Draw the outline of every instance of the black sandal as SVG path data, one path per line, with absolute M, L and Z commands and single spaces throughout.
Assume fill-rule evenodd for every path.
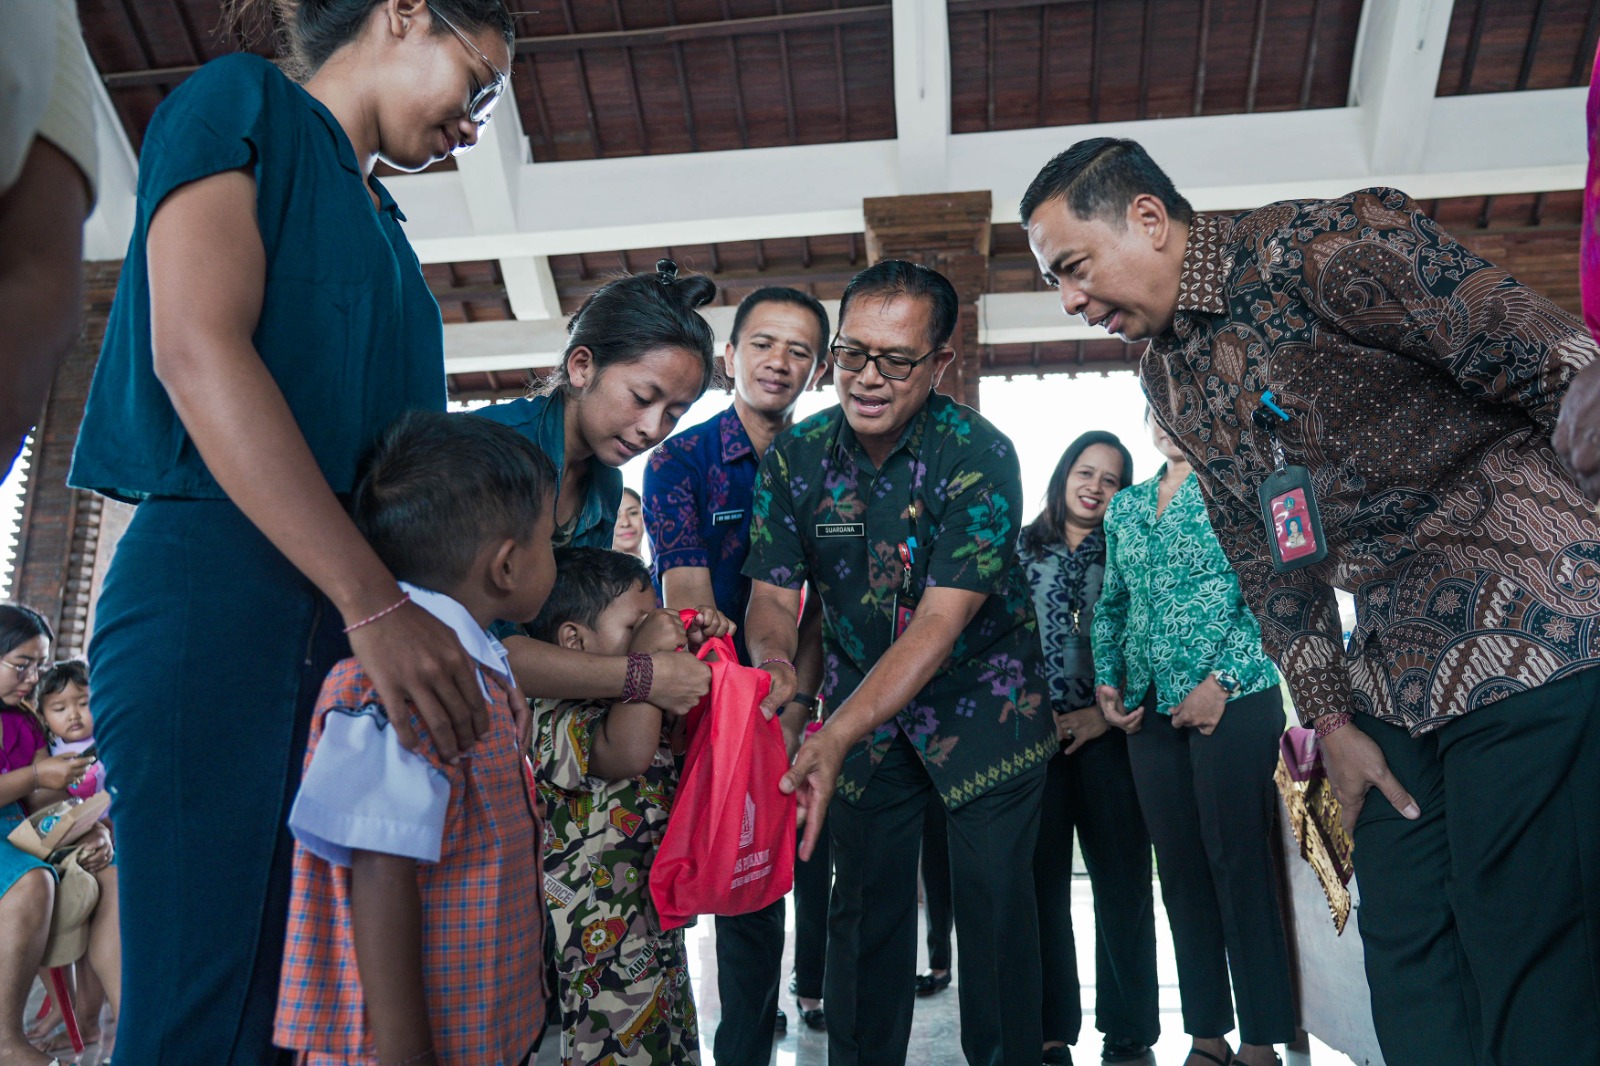
M 1219 1066 L 1230 1066 L 1233 1062 L 1235 1057 L 1230 1049 L 1226 1053 L 1227 1057 L 1223 1060 L 1208 1052 L 1198 1048 L 1192 1048 L 1188 1057 L 1193 1058 L 1197 1056 Z M 1187 1066 L 1187 1058 L 1184 1066 Z

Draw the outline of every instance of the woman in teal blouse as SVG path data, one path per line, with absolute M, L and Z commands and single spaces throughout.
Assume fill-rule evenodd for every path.
M 1107 561 L 1102 596 L 1091 628 L 1098 703 L 1108 722 L 1129 734 L 1128 755 L 1140 804 L 1155 848 L 1162 891 L 1175 946 L 1185 1030 L 1194 1039 L 1187 1066 L 1235 1061 L 1224 1038 L 1234 1027 L 1230 969 L 1242 1043 L 1236 1061 L 1247 1066 L 1267 1066 L 1278 1061 L 1272 1045 L 1293 1040 L 1295 1027 L 1288 961 L 1270 846 L 1278 740 L 1286 724 L 1277 669 L 1262 651 L 1260 632 L 1207 518 L 1197 480 L 1179 446 L 1151 419 L 1151 436 L 1167 462 L 1156 477 L 1116 494 L 1105 516 Z
M 558 473 L 556 545 L 610 548 L 623 488 L 619 467 L 661 443 L 710 384 L 714 373 L 712 330 L 696 309 L 714 297 L 715 285 L 703 275 L 679 276 L 672 260 L 660 260 L 655 272 L 613 279 L 592 293 L 571 318 L 563 361 L 538 395 L 480 409 L 476 414 L 500 421 L 528 437 L 550 457 Z M 574 651 L 521 635 L 520 627 L 501 624 L 497 632 L 505 644 L 513 671 L 528 696 L 571 699 L 620 697 L 626 680 L 627 658 Z M 688 711 L 710 686 L 709 668 L 690 655 L 652 655 L 652 703 Z
M 194 73 L 156 110 L 142 147 L 134 227 L 69 478 L 74 485 L 140 504 L 104 583 L 90 655 L 99 747 L 116 797 L 125 975 L 118 1057 L 134 1063 L 256 1064 L 280 1061 L 270 1044 L 293 855 L 284 820 L 298 780 L 311 709 L 329 666 L 354 651 L 392 707 L 413 703 L 448 756 L 472 745 L 483 710 L 473 662 L 447 627 L 402 598 L 398 584 L 356 530 L 340 499 L 352 489 L 358 460 L 396 415 L 446 404 L 440 315 L 401 227 L 401 211 L 372 173 L 377 159 L 414 171 L 472 146 L 509 79 L 514 25 L 501 0 L 307 0 L 279 5 L 296 78 L 256 55 L 228 55 Z

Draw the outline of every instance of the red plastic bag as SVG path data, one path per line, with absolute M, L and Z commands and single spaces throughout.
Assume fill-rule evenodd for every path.
M 697 914 L 735 915 L 757 911 L 787 894 L 793 885 L 797 806 L 795 796 L 782 794 L 777 784 L 790 765 L 780 724 L 762 717 L 758 704 L 769 693 L 771 678 L 767 672 L 739 665 L 735 649 L 728 638 L 712 638 L 698 652 L 713 672 L 710 691 L 686 719 L 687 753 L 665 833 L 650 870 L 649 887 L 664 930 L 681 926 Z

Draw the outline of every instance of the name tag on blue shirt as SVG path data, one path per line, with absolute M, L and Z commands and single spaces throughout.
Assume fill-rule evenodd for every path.
M 854 537 L 865 537 L 865 523 L 838 523 L 824 524 L 820 523 L 815 526 L 815 535 L 819 538 Z
M 720 525 L 734 523 L 741 521 L 745 516 L 745 511 L 741 509 L 737 510 L 726 510 L 714 512 L 712 516 L 712 525 Z

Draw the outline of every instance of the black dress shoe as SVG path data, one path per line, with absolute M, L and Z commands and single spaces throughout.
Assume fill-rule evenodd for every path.
M 1064 1045 L 1055 1047 L 1044 1049 L 1042 1059 L 1044 1066 L 1071 1066 L 1072 1061 L 1070 1048 Z
M 1103 1045 L 1102 1059 L 1106 1062 L 1136 1062 L 1144 1060 L 1149 1054 L 1149 1046 L 1133 1040 L 1106 1036 Z
M 800 1020 L 805 1027 L 818 1032 L 826 1032 L 827 1028 L 824 1007 L 808 1009 L 797 1003 L 797 1012 Z
M 926 997 L 937 993 L 948 987 L 952 982 L 952 974 L 949 970 L 939 976 L 931 972 L 924 974 L 917 975 L 915 979 L 915 992 L 918 997 Z
M 774 1033 L 783 1034 L 787 1032 L 787 1018 L 785 1012 L 780 1007 L 776 1012 Z

